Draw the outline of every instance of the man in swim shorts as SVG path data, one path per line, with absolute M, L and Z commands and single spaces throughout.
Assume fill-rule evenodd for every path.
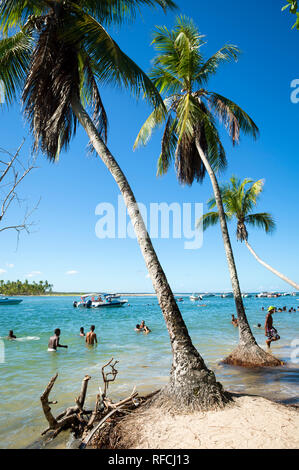
M 95 333 L 94 334 L 95 326 L 93 325 L 91 325 L 90 330 L 86 335 L 86 343 L 90 345 L 94 345 L 95 341 L 97 344 L 97 337 Z
M 277 332 L 273 325 L 273 319 L 272 315 L 275 311 L 275 307 L 271 306 L 268 309 L 268 314 L 266 315 L 265 328 L 265 335 L 267 338 L 266 343 L 268 347 L 269 349 L 272 341 L 277 341 L 281 338 L 280 337 Z
M 54 334 L 52 337 L 50 337 L 48 345 L 48 351 L 52 352 L 56 352 L 57 351 L 57 347 L 68 348 L 68 346 L 66 345 L 62 345 L 59 343 L 59 339 L 61 331 L 59 328 L 55 329 Z

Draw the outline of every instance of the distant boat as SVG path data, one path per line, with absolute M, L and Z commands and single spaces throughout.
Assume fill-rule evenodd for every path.
M 245 293 L 241 295 L 243 296 L 241 297 L 246 298 L 250 298 L 253 296 L 250 294 Z
M 181 302 L 185 300 L 181 297 L 180 297 L 176 299 L 177 302 Z
M 202 297 L 197 294 L 193 294 L 189 297 L 191 301 L 195 301 L 202 300 Z
M 80 308 L 109 308 L 122 307 L 129 301 L 120 299 L 120 295 L 112 294 L 103 294 L 98 293 L 94 294 L 88 294 L 81 296 L 81 301 L 73 301 L 73 307 Z
M 22 301 L 22 299 L 15 299 L 2 296 L 0 298 L 0 305 L 16 305 L 21 303 Z
M 233 293 L 224 293 L 226 294 L 222 294 L 221 297 L 222 298 L 232 298 L 233 297 Z
M 206 298 L 215 297 L 217 296 L 215 294 L 207 293 L 203 293 L 205 294 L 200 294 L 201 299 L 202 298 Z

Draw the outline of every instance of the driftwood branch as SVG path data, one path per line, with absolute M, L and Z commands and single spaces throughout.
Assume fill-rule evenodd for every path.
M 104 392 L 100 386 L 97 394 L 93 411 L 84 409 L 84 405 L 86 397 L 88 384 L 91 378 L 88 374 L 83 379 L 79 396 L 75 398 L 75 405 L 67 408 L 55 418 L 52 413 L 50 405 L 58 403 L 55 401 L 49 401 L 49 397 L 58 376 L 57 374 L 51 378 L 43 393 L 40 397 L 44 414 L 48 422 L 48 427 L 41 435 L 46 435 L 49 431 L 53 431 L 52 438 L 55 438 L 62 430 L 69 429 L 75 433 L 76 437 L 81 436 L 82 440 L 81 448 L 85 448 L 97 431 L 103 428 L 101 435 L 101 439 L 105 434 L 110 425 L 109 418 L 119 411 L 120 413 L 120 417 L 139 406 L 140 400 L 136 401 L 135 399 L 138 395 L 135 386 L 129 396 L 115 404 L 106 395 L 109 383 L 115 381 L 118 372 L 115 367 L 118 362 L 111 359 L 101 368 L 104 385 Z M 105 370 L 109 365 L 111 369 L 108 373 Z M 116 420 L 119 416 L 117 415 Z
M 112 363 L 113 359 L 112 357 L 111 360 L 106 363 L 102 368 L 102 374 L 104 385 L 104 391 L 103 396 L 106 397 L 106 394 L 108 389 L 109 383 L 114 381 L 118 372 L 115 368 L 115 365 L 120 361 L 114 361 L 113 365 Z M 105 368 L 109 366 L 110 364 L 111 370 L 110 372 L 105 372 Z M 108 377 L 110 374 L 112 377 L 110 380 Z
M 61 430 L 74 426 L 78 428 L 81 426 L 85 427 L 86 423 L 79 415 L 85 413 L 83 409 L 87 391 L 88 381 L 92 378 L 88 375 L 85 376 L 82 382 L 80 395 L 76 400 L 76 405 L 68 408 L 56 418 L 52 414 L 49 404 L 55 402 L 49 402 L 48 398 L 51 391 L 58 376 L 57 374 L 52 377 L 44 392 L 41 397 L 42 407 L 46 418 L 49 424 L 49 426 L 46 430 L 42 432 L 42 435 L 46 434 L 49 430 L 54 430 L 53 438 L 57 436 Z

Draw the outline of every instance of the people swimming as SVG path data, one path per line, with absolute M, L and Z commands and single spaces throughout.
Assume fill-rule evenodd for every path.
M 80 334 L 78 334 L 82 337 L 84 337 L 85 336 L 84 327 L 80 327 Z
M 98 342 L 97 340 L 97 336 L 95 332 L 95 325 L 91 325 L 90 330 L 86 335 L 86 343 L 90 345 L 93 345 Z
M 278 334 L 277 330 L 274 328 L 273 323 L 273 319 L 272 314 L 275 313 L 275 307 L 271 306 L 268 309 L 268 314 L 266 315 L 265 326 L 265 335 L 267 338 L 266 343 L 268 348 L 270 348 L 271 342 L 280 340 L 280 336 Z
M 238 320 L 239 319 L 235 318 L 234 314 L 232 314 L 232 318 L 231 323 L 234 327 L 237 327 L 238 325 Z
M 48 345 L 48 351 L 51 352 L 56 352 L 58 347 L 67 348 L 69 347 L 66 345 L 61 345 L 59 342 L 59 341 L 61 330 L 58 328 L 54 330 L 54 335 L 51 337 L 50 337 Z
M 7 339 L 12 340 L 16 339 L 16 337 L 13 333 L 13 330 L 10 330 L 8 335 L 7 338 Z
M 152 331 L 145 325 L 145 321 L 143 319 L 140 324 L 136 324 L 135 329 L 136 332 L 140 332 L 142 331 L 146 334 L 150 333 Z

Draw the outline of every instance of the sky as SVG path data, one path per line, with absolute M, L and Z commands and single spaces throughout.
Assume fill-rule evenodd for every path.
M 203 51 L 207 58 L 226 43 L 233 43 L 243 51 L 238 62 L 222 66 L 209 84 L 210 89 L 230 98 L 248 112 L 260 128 L 260 138 L 256 141 L 244 136 L 238 147 L 233 148 L 226 135 L 222 133 L 228 159 L 228 168 L 218 176 L 220 182 L 226 182 L 233 173 L 242 179 L 246 177 L 265 180 L 264 192 L 256 210 L 271 212 L 278 227 L 271 237 L 256 229 L 250 229 L 249 241 L 258 254 L 271 265 L 292 279 L 299 281 L 298 256 L 298 176 L 299 164 L 298 151 L 299 103 L 292 102 L 291 93 L 299 98 L 290 83 L 299 78 L 298 61 L 299 32 L 291 29 L 294 19 L 288 12 L 280 12 L 285 0 L 252 0 L 246 3 L 235 0 L 216 0 L 209 2 L 202 0 L 177 0 L 178 11 L 165 14 L 159 9 L 144 8 L 133 24 L 109 29 L 110 33 L 120 46 L 144 71 L 149 72 L 155 52 L 151 44 L 153 27 L 165 24 L 169 29 L 173 26 L 178 13 L 192 18 L 207 41 Z M 19 192 L 24 204 L 12 206 L 6 222 L 21 222 L 26 207 L 34 207 L 40 199 L 37 210 L 31 215 L 34 223 L 30 234 L 21 233 L 18 243 L 15 231 L 0 232 L 0 279 L 37 281 L 46 279 L 54 285 L 54 291 L 81 291 L 153 292 L 153 288 L 136 240 L 131 238 L 98 238 L 96 230 L 103 221 L 99 204 L 108 203 L 118 216 L 118 188 L 105 166 L 96 155 L 88 155 L 87 148 L 88 138 L 80 128 L 67 153 L 62 152 L 58 163 L 51 165 L 42 154 L 38 156 L 35 169 L 22 183 Z M 150 107 L 141 99 L 137 102 L 127 91 L 106 87 L 100 90 L 109 120 L 108 145 L 126 175 L 138 201 L 144 204 L 148 211 L 152 203 L 177 203 L 181 209 L 184 203 L 191 204 L 194 219 L 195 204 L 205 204 L 213 191 L 207 176 L 203 184 L 194 183 L 192 187 L 180 186 L 173 169 L 162 178 L 156 178 L 156 164 L 160 151 L 161 131 L 157 131 L 147 146 L 133 152 L 132 147 L 139 129 L 151 111 Z M 220 230 L 217 226 L 205 232 L 201 248 L 186 249 L 184 238 L 173 238 L 171 230 L 169 239 L 154 238 L 153 243 L 171 286 L 175 292 L 219 292 L 232 290 Z M 244 245 L 235 240 L 235 225 L 229 226 L 242 292 L 271 291 L 293 291 L 292 287 L 282 281 L 257 263 Z M 0 147 L 12 152 L 26 139 L 20 154 L 25 162 L 30 156 L 32 140 L 19 103 L 11 107 L 2 106 L 0 110 Z

